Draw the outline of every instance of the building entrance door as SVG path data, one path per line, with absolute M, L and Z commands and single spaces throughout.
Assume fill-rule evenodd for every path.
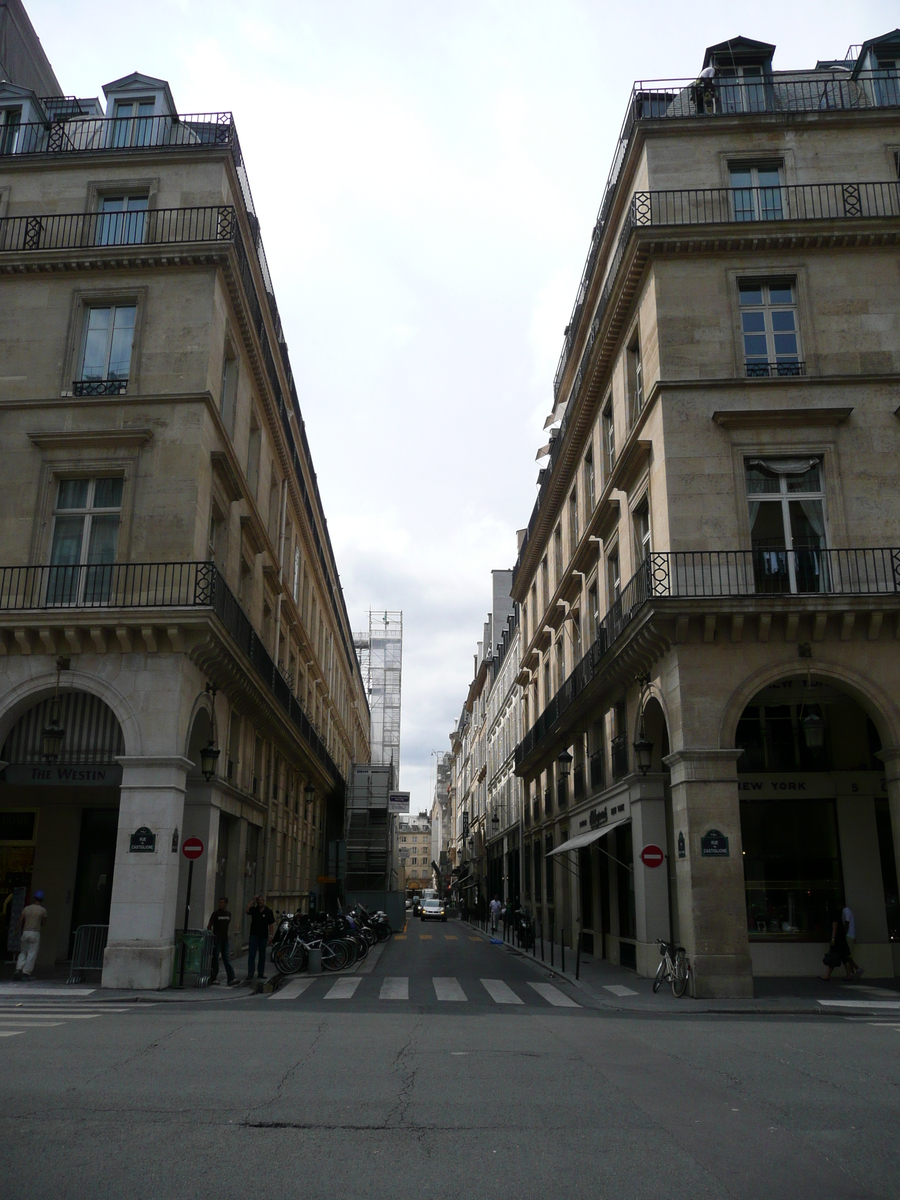
M 69 956 L 71 956 L 75 932 L 80 925 L 91 924 L 107 925 L 109 921 L 119 813 L 117 808 L 86 809 L 82 811 L 81 826 L 69 942 Z

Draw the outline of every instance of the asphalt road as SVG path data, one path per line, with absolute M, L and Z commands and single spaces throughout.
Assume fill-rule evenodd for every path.
M 490 946 L 456 921 L 424 927 L 415 921 L 403 939 L 390 942 L 371 973 L 296 982 L 289 995 L 239 997 L 223 988 L 220 999 L 135 1005 L 109 1002 L 100 992 L 75 998 L 0 996 L 0 1195 L 5 1200 L 279 1196 L 299 1197 L 524 1200 L 548 1197 L 738 1197 L 750 1200 L 825 1200 L 900 1196 L 900 1020 L 879 1017 L 655 1016 L 615 1013 L 499 946 Z

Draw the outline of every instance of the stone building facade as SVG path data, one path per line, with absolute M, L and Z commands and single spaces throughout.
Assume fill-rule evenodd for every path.
M 240 145 L 230 114 L 180 116 L 166 81 L 135 73 L 104 86 L 104 100 L 41 96 L 11 80 L 0 84 L 0 419 L 6 466 L 0 486 L 0 744 L 6 766 L 0 787 L 0 888 L 43 887 L 49 915 L 41 962 L 65 961 L 79 924 L 108 925 L 104 986 L 161 988 L 172 978 L 173 930 L 183 917 L 187 863 L 178 849 L 186 835 L 200 836 L 206 848 L 195 868 L 191 924 L 202 927 L 221 893 L 238 915 L 258 889 L 279 909 L 316 903 L 327 839 L 341 837 L 344 786 L 351 762 L 369 760 L 368 709 Z M 46 729 L 56 730 L 56 753 L 47 755 Z M 235 949 L 246 939 L 236 916 Z
M 523 734 L 515 766 L 524 783 L 525 895 L 529 903 L 570 944 L 652 975 L 659 959 L 655 939 L 674 937 L 690 952 L 697 996 L 749 996 L 755 975 L 819 972 L 835 909 L 845 898 L 857 916 L 857 960 L 876 976 L 900 972 L 897 867 L 900 851 L 900 504 L 898 497 L 900 322 L 898 154 L 900 150 L 900 32 L 866 42 L 843 58 L 791 73 L 773 69 L 774 46 L 739 38 L 706 50 L 710 76 L 634 88 L 556 374 L 553 434 L 535 508 L 521 542 L 512 591 L 521 611 Z

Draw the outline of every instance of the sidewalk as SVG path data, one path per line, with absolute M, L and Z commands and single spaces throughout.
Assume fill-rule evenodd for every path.
M 900 979 L 871 979 L 867 976 L 858 982 L 842 981 L 833 976 L 829 983 L 817 978 L 780 978 L 758 977 L 754 979 L 755 996 L 751 999 L 694 999 L 689 994 L 678 1000 L 667 983 L 654 996 L 651 980 L 639 977 L 634 971 L 582 954 L 578 980 L 575 976 L 576 960 L 574 951 L 565 948 L 565 973 L 561 968 L 561 949 L 558 943 L 553 949 L 554 967 L 550 966 L 550 944 L 544 941 L 544 962 L 541 961 L 541 944 L 538 938 L 535 955 L 520 950 L 509 942 L 496 946 L 498 952 L 512 953 L 525 959 L 539 969 L 583 991 L 604 1008 L 621 1012 L 678 1014 L 683 1015 L 718 1014 L 864 1015 L 870 1012 L 895 1013 L 900 1017 Z M 472 923 L 470 928 L 488 941 L 492 938 Z

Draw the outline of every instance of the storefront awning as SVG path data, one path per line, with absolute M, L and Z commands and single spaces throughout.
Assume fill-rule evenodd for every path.
M 545 858 L 568 851 L 579 849 L 596 841 L 608 834 L 609 832 L 631 820 L 630 816 L 626 817 L 621 817 L 602 826 L 577 835 L 569 839 L 552 850 Z

